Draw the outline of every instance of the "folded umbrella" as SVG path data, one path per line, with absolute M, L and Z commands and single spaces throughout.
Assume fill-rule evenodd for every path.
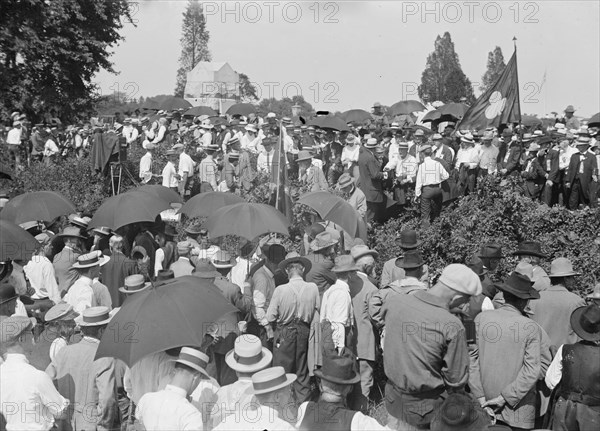
M 206 115 L 210 117 L 212 116 L 216 116 L 217 112 L 211 108 L 207 106 L 196 106 L 191 108 L 184 112 L 183 116 L 197 116 Z
M 41 191 L 22 194 L 15 197 L 7 202 L 4 208 L 0 213 L 0 218 L 11 221 L 17 224 L 23 223 L 29 221 L 43 221 L 50 222 L 60 216 L 76 212 L 76 208 L 74 204 L 59 193 L 50 191 Z
M 325 191 L 306 193 L 297 202 L 308 206 L 315 210 L 323 219 L 333 222 L 338 225 L 352 237 L 367 240 L 367 229 L 364 221 L 353 207 L 342 198 Z
M 285 235 L 289 235 L 288 228 L 290 224 L 286 217 L 274 207 L 265 204 L 251 203 L 245 202 L 226 206 L 214 212 L 206 221 L 204 226 L 209 232 L 212 238 L 229 235 L 236 235 L 247 239 L 252 240 L 261 235 L 269 233 L 277 233 Z
M 178 193 L 173 190 L 168 188 L 161 185 L 144 185 L 129 191 L 137 191 L 147 193 L 166 201 L 169 203 L 182 203 L 183 201 L 181 197 Z
M 137 191 L 131 191 L 126 193 L 120 194 L 109 198 L 98 208 L 88 226 L 91 228 L 104 226 L 115 230 L 126 225 L 138 222 L 154 222 L 157 216 L 164 210 L 171 208 L 170 203 L 149 193 Z
M 9 260 L 28 260 L 32 256 L 34 251 L 39 247 L 38 241 L 29 233 L 13 222 L 6 220 L 0 219 L 0 262 L 5 262 Z
M 205 334 L 215 330 L 214 323 L 227 313 L 237 311 L 212 282 L 192 275 L 179 277 L 158 287 L 153 286 L 145 291 L 129 296 L 109 324 L 101 340 L 95 358 L 110 357 L 121 359 L 130 367 L 146 355 L 174 348 L 186 346 L 199 347 Z
M 255 106 L 249 103 L 239 103 L 233 105 L 227 109 L 226 114 L 231 115 L 241 115 L 246 116 L 252 113 L 256 113 L 256 109 Z
M 183 205 L 179 212 L 184 214 L 189 217 L 208 217 L 214 213 L 215 211 L 228 205 L 246 202 L 243 198 L 232 193 L 218 192 L 205 192 L 194 196 Z
M 394 104 L 388 109 L 389 115 L 393 116 L 405 114 L 410 114 L 413 112 L 421 111 L 425 110 L 425 106 L 421 102 L 414 100 L 404 100 L 406 101 L 401 101 Z

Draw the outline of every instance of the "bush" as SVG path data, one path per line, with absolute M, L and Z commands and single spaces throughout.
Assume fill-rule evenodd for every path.
M 583 275 L 576 278 L 576 291 L 581 294 L 589 293 L 600 276 L 600 209 L 571 211 L 563 207 L 550 207 L 534 201 L 518 192 L 517 184 L 510 180 L 500 179 L 491 176 L 480 182 L 475 193 L 451 204 L 427 230 L 420 229 L 420 220 L 412 216 L 403 215 L 371 231 L 371 243 L 381 254 L 378 264 L 382 266 L 385 261 L 399 255 L 400 250 L 393 240 L 399 231 L 406 228 L 415 228 L 423 242 L 421 246 L 425 261 L 429 264 L 432 277 L 437 277 L 445 266 L 451 263 L 464 263 L 469 256 L 480 249 L 481 244 L 490 241 L 500 244 L 506 257 L 492 276 L 496 281 L 506 278 L 516 265 L 517 259 L 511 255 L 522 240 L 538 240 L 549 258 L 541 264 L 548 273 L 551 261 L 558 257 L 566 257 L 572 260 L 575 269 Z

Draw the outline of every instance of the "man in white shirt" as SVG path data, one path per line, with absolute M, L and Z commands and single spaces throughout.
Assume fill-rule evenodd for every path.
M 204 148 L 206 148 L 212 145 L 213 138 L 212 129 L 215 127 L 211 124 L 210 124 L 209 120 L 204 120 L 200 126 L 204 132 L 201 137 L 201 140 L 200 145 Z
M 3 318 L 0 324 L 0 342 L 5 353 L 5 361 L 0 366 L 0 412 L 6 422 L 6 431 L 46 431 L 53 428 L 55 420 L 60 417 L 69 405 L 69 400 L 64 398 L 57 390 L 49 376 L 44 372 L 30 365 L 25 354 L 25 350 L 18 340 L 25 331 L 32 329 L 32 321 L 27 317 L 19 316 Z
M 163 169 L 162 174 L 162 186 L 167 187 L 177 192 L 178 192 L 179 175 L 177 173 L 175 166 L 175 164 L 178 159 L 178 154 L 176 150 L 171 149 L 166 152 L 168 159 L 167 163 Z
M 8 133 L 6 139 L 6 143 L 8 146 L 9 153 L 15 158 L 15 165 L 17 168 L 21 166 L 21 154 L 20 156 L 21 148 L 21 144 L 22 126 L 20 121 L 13 121 L 13 127 Z
M 153 176 L 152 171 L 152 167 L 153 153 L 155 149 L 155 145 L 151 143 L 147 143 L 145 147 L 147 151 L 145 155 L 141 157 L 140 162 L 139 173 L 139 177 L 142 183 L 146 184 L 149 183 Z
M 61 298 L 56 279 L 55 271 L 52 262 L 46 257 L 46 253 L 50 244 L 50 238 L 47 234 L 43 233 L 35 237 L 41 245 L 37 252 L 27 264 L 23 268 L 25 274 L 31 285 L 35 290 L 35 294 L 31 295 L 34 301 L 47 300 L 49 299 L 52 303 L 45 309 L 49 309 L 54 304 L 61 302 Z
M 93 280 L 99 276 L 100 271 L 100 267 L 109 261 L 110 257 L 102 255 L 101 251 L 96 251 L 82 255 L 77 258 L 77 262 L 73 264 L 73 268 L 77 269 L 80 275 L 70 288 L 64 297 L 64 301 L 72 306 L 74 311 L 80 314 L 86 309 L 93 306 L 94 291 L 92 287 Z
M 421 146 L 421 156 L 424 162 L 419 166 L 416 179 L 415 194 L 415 201 L 421 198 L 421 212 L 422 226 L 425 228 L 429 227 L 431 221 L 438 217 L 441 211 L 443 198 L 442 194 L 441 183 L 449 178 L 449 175 L 441 163 L 431 158 L 432 152 L 432 148 L 429 144 Z
M 323 329 L 326 321 L 331 325 L 331 333 L 324 332 L 323 339 L 324 349 L 332 351 L 335 349 L 340 355 L 346 346 L 355 352 L 354 346 L 348 346 L 347 341 L 354 325 L 354 313 L 348 284 L 350 277 L 355 275 L 358 270 L 351 255 L 342 255 L 335 258 L 335 266 L 330 270 L 337 275 L 337 280 L 323 295 L 320 312 L 320 320 Z
M 459 172 L 458 189 L 459 187 L 459 195 L 468 194 L 474 192 L 477 173 L 477 168 L 479 164 L 479 152 L 475 145 L 475 144 L 472 134 L 467 134 L 461 137 L 461 147 L 457 153 L 456 168 Z
M 180 176 L 179 188 L 179 192 L 182 198 L 191 193 L 188 187 L 189 180 L 193 175 L 195 167 L 195 163 L 191 157 L 186 153 L 186 149 L 184 144 L 179 143 L 173 146 L 173 150 L 179 151 L 178 175 Z
M 207 156 L 199 163 L 199 180 L 201 184 L 209 184 L 213 191 L 218 191 L 218 186 L 217 175 L 218 169 L 217 164 L 214 159 L 214 153 L 218 150 L 218 146 L 211 144 L 203 148 Z
M 394 191 L 395 193 L 395 198 L 399 205 L 405 205 L 407 202 L 407 194 L 409 189 L 415 182 L 418 166 L 416 158 L 408 153 L 408 143 L 404 142 L 400 142 L 397 146 L 398 150 L 397 158 L 394 165 L 395 169 L 396 179 Z
M 199 384 L 203 376 L 209 378 L 205 370 L 210 358 L 197 348 L 183 347 L 175 364 L 174 373 L 170 383 L 163 389 L 156 392 L 147 393 L 141 397 L 136 409 L 136 416 L 147 431 L 204 430 L 204 424 L 201 412 L 188 400 Z
M 139 133 L 137 128 L 132 125 L 132 121 L 131 118 L 126 118 L 124 121 L 124 126 L 122 132 L 123 136 L 125 137 L 127 144 L 128 147 L 136 141 L 138 137 Z
M 344 166 L 344 170 L 349 172 L 355 180 L 359 177 L 358 161 L 360 146 L 357 139 L 355 135 L 349 134 L 345 140 L 345 145 L 342 151 L 341 160 L 342 165 Z
M 275 158 L 274 143 L 272 139 L 267 139 L 262 142 L 265 151 L 260 153 L 257 158 L 257 171 L 271 176 L 273 165 L 278 162 L 273 158 Z
M 258 132 L 256 127 L 253 123 L 245 126 L 246 133 L 240 138 L 240 144 L 242 149 L 246 149 L 252 152 L 257 152 L 260 144 L 260 139 L 257 135 Z
M 497 158 L 499 153 L 499 148 L 492 144 L 493 138 L 493 132 L 489 131 L 485 131 L 482 138 L 482 144 L 479 149 L 479 176 L 484 176 L 488 174 L 495 173 L 496 169 Z

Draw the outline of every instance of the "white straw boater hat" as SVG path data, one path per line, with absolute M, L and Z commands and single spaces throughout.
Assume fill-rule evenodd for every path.
M 96 251 L 81 255 L 77 258 L 77 262 L 75 262 L 71 267 L 78 269 L 82 269 L 92 267 L 97 265 L 102 266 L 107 263 L 110 259 L 110 257 L 102 255 L 101 251 Z
M 209 358 L 206 354 L 199 350 L 194 348 L 188 347 L 183 347 L 181 350 L 178 359 L 174 362 L 185 365 L 199 372 L 208 377 L 209 377 L 205 369 L 209 362 Z
M 243 334 L 235 339 L 234 349 L 228 352 L 225 357 L 225 361 L 228 366 L 235 371 L 246 373 L 256 372 L 264 369 L 271 363 L 272 357 L 272 353 L 266 348 L 262 346 L 260 339 L 256 336 L 249 334 Z
M 124 286 L 119 288 L 118 290 L 123 293 L 130 294 L 138 293 L 144 291 L 150 287 L 151 283 L 149 282 L 145 282 L 144 276 L 140 274 L 134 274 L 136 275 L 127 276 L 124 280 Z
M 87 327 L 94 326 L 100 326 L 109 323 L 112 318 L 108 307 L 102 306 L 98 306 L 96 307 L 91 307 L 84 310 L 78 320 L 79 326 L 83 326 Z
M 276 391 L 292 384 L 297 379 L 296 375 L 290 373 L 286 374 L 284 368 L 280 366 L 276 366 L 257 372 L 252 376 L 253 392 L 256 395 L 264 394 Z

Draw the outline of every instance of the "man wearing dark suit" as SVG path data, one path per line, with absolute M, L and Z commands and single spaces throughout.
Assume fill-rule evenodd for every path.
M 358 187 L 362 190 L 365 195 L 367 203 L 367 208 L 366 221 L 370 222 L 374 220 L 379 221 L 381 217 L 382 207 L 384 200 L 382 181 L 384 178 L 384 173 L 381 171 L 380 166 L 373 152 L 377 146 L 377 140 L 374 138 L 369 138 L 364 146 L 359 149 L 358 166 L 359 170 Z
M 157 247 L 159 248 L 152 234 L 148 230 L 152 223 L 142 223 L 142 229 L 140 233 L 138 233 L 134 240 L 133 247 L 138 246 L 142 247 L 146 250 L 149 261 L 149 274 L 154 275 L 155 255 Z
M 111 296 L 112 306 L 115 308 L 120 307 L 127 295 L 118 289 L 123 287 L 125 278 L 136 273 L 136 262 L 128 258 L 122 251 L 124 239 L 119 235 L 113 235 L 109 241 L 109 245 L 111 252 L 111 259 L 102 267 L 101 271 L 100 280 L 102 284 L 106 285 Z
M 561 179 L 559 167 L 559 147 L 551 147 L 552 143 L 552 139 L 549 137 L 542 137 L 538 142 L 545 154 L 543 158 L 543 168 L 546 174 L 546 183 L 543 190 L 541 200 L 549 206 L 555 205 L 558 201 L 558 196 L 561 185 Z M 550 146 L 549 149 L 546 147 Z
M 539 198 L 546 176 L 546 174 L 542 166 L 543 160 L 540 163 L 540 157 L 538 157 L 538 152 L 540 148 L 538 144 L 532 143 L 528 149 L 529 153 L 524 169 L 521 173 L 521 175 L 525 180 L 525 193 L 530 197 L 535 200 Z
M 502 168 L 500 171 L 502 174 L 507 176 L 512 174 L 517 173 L 521 166 L 520 162 L 523 151 L 522 147 L 522 143 L 518 141 L 512 141 L 507 143 L 508 149 L 507 147 L 506 153 L 501 163 Z
M 579 205 L 590 205 L 590 194 L 592 183 L 598 181 L 598 172 L 597 163 L 593 154 L 587 151 L 590 145 L 590 137 L 580 136 L 576 142 L 576 146 L 579 152 L 572 155 L 567 173 L 566 187 L 570 189 L 569 206 L 570 209 L 578 209 Z

